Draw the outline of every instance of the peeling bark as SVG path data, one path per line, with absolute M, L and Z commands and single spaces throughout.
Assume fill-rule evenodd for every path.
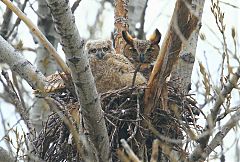
M 185 94 L 189 92 L 191 85 L 191 76 L 195 59 L 197 45 L 199 33 L 199 31 L 201 27 L 201 22 L 202 16 L 205 0 L 194 0 L 192 1 L 191 10 L 191 15 L 195 15 L 198 20 L 198 23 L 194 23 L 191 27 L 194 31 L 191 34 L 189 38 L 182 46 L 183 47 L 180 53 L 179 52 L 179 57 L 178 61 L 174 66 L 171 74 L 171 78 L 170 80 L 174 81 L 176 83 L 175 85 L 177 89 Z
M 198 19 L 194 15 L 189 19 L 190 12 L 188 8 L 185 3 L 191 4 L 191 0 L 184 1 L 180 0 L 177 0 L 174 11 L 171 21 L 169 29 L 166 35 L 158 57 L 156 63 L 154 67 L 148 83 L 148 87 L 145 92 L 144 100 L 145 104 L 144 114 L 146 115 L 153 111 L 155 107 L 159 106 L 159 98 L 163 95 L 162 92 L 166 86 L 166 79 L 170 74 L 173 66 L 178 59 L 180 51 L 182 47 L 182 43 L 189 38 L 193 30 L 191 27 L 198 23 Z

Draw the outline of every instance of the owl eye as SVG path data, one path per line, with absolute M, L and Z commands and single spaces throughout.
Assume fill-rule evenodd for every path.
M 96 53 L 97 50 L 95 48 L 90 50 L 89 49 L 89 53 Z
M 132 47 L 129 47 L 129 50 L 134 51 L 136 51 L 136 49 Z
M 106 52 L 110 49 L 106 47 L 103 47 L 103 51 Z
M 150 52 L 154 50 L 154 47 L 150 47 L 150 49 L 149 47 L 147 51 Z

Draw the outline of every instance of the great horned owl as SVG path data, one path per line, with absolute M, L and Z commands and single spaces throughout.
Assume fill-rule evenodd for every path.
M 124 51 L 124 54 L 134 65 L 136 67 L 141 64 L 140 71 L 146 78 L 148 78 L 151 72 L 153 64 L 157 57 L 159 53 L 159 49 L 160 49 L 158 44 L 160 41 L 161 37 L 161 33 L 160 33 L 157 28 L 155 31 L 148 40 L 140 40 L 136 38 L 134 38 L 126 31 L 122 31 L 122 35 L 124 39 L 126 42 L 126 44 L 123 51 Z
M 133 65 L 125 56 L 118 54 L 116 54 L 114 49 L 112 45 L 112 41 L 110 40 L 89 40 L 86 44 L 85 48 L 85 52 L 87 52 L 89 56 L 90 64 L 93 75 L 95 79 L 97 89 L 99 93 L 103 93 L 108 91 L 110 90 L 114 90 L 122 88 L 126 86 L 131 86 L 134 73 L 135 70 Z M 146 80 L 142 74 L 138 73 L 137 72 L 135 83 L 137 85 L 141 84 L 146 83 Z

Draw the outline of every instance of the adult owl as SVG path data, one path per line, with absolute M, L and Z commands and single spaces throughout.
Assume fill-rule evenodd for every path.
M 159 53 L 159 48 L 160 50 L 158 43 L 159 43 L 161 38 L 161 34 L 157 28 L 148 40 L 142 40 L 135 38 L 134 38 L 126 31 L 122 31 L 122 34 L 123 38 L 126 42 L 126 44 L 123 51 L 124 51 L 124 56 L 126 56 L 134 65 L 136 67 L 140 65 L 140 72 L 147 78 L 149 78 L 153 65 L 156 60 Z
M 112 41 L 110 40 L 90 40 L 86 43 L 85 47 L 85 51 L 89 55 L 89 59 L 92 72 L 95 79 L 97 89 L 99 93 L 103 93 L 108 91 L 110 90 L 114 90 L 122 88 L 127 86 L 131 86 L 135 70 L 135 69 L 132 63 L 124 56 L 120 54 L 116 54 L 114 49 L 112 45 Z M 143 84 L 146 83 L 146 80 L 142 74 L 138 73 L 136 75 L 135 85 Z

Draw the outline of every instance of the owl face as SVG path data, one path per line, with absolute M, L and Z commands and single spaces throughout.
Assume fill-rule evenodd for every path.
M 152 36 L 151 36 L 149 40 L 140 40 L 132 37 L 127 31 L 123 31 L 122 34 L 123 37 L 127 44 L 126 45 L 124 49 L 124 54 L 131 62 L 138 63 L 151 63 L 155 61 L 158 55 L 159 51 L 159 47 L 158 43 L 160 42 L 161 36 L 160 32 L 156 29 Z
M 112 41 L 110 40 L 91 40 L 86 43 L 85 50 L 89 53 L 87 54 L 91 57 L 94 57 L 99 60 L 104 59 L 105 56 L 113 51 L 114 51 L 113 47 L 112 46 Z

